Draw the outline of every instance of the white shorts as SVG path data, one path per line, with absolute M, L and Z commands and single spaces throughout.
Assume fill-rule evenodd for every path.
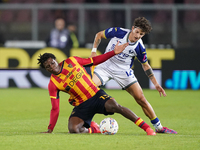
M 122 88 L 122 89 L 126 89 L 127 88 L 133 84 L 137 82 L 137 78 L 136 78 L 132 69 L 126 70 L 120 70 L 122 71 L 116 70 L 112 70 L 104 65 L 98 65 L 94 70 L 94 74 L 96 74 L 100 80 L 102 84 L 103 85 L 104 85 L 111 79 L 115 80 Z

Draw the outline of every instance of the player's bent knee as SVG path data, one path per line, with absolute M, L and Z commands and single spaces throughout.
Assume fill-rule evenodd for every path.
M 148 102 L 145 97 L 141 97 L 139 98 L 135 98 L 136 102 L 140 105 L 143 106 L 148 104 Z

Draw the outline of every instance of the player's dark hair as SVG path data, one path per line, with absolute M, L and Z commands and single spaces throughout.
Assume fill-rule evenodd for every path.
M 138 27 L 142 29 L 142 31 L 146 33 L 146 34 L 150 33 L 152 29 L 151 24 L 145 17 L 139 17 L 135 19 L 134 22 L 134 27 Z
M 42 56 L 40 53 L 39 57 L 40 58 L 36 60 L 38 60 L 38 65 L 39 63 L 40 67 L 45 68 L 43 63 L 49 59 L 49 58 L 56 59 L 55 55 L 51 53 L 44 53 Z

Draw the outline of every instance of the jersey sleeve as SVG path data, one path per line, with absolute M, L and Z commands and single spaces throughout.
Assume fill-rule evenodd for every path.
M 59 92 L 56 87 L 50 79 L 50 82 L 48 86 L 49 93 L 51 101 L 52 109 L 51 107 L 50 118 L 48 129 L 49 129 L 53 130 L 57 122 L 59 114 Z
M 147 57 L 146 50 L 142 43 L 138 43 L 138 45 L 135 50 L 136 50 L 138 60 L 142 63 L 146 63 L 147 61 Z
M 127 32 L 128 31 L 126 31 L 119 27 L 113 27 L 109 28 L 105 30 L 104 29 L 104 34 L 105 38 L 111 38 L 115 37 L 119 38 L 123 38 Z
M 85 67 L 94 65 L 93 64 L 93 59 L 91 58 L 82 58 L 74 56 L 74 57 L 80 65 L 84 66 Z
M 74 57 L 80 65 L 84 66 L 84 67 L 88 66 L 97 65 L 107 60 L 115 55 L 114 49 L 113 51 L 108 52 L 91 58 L 86 58 Z

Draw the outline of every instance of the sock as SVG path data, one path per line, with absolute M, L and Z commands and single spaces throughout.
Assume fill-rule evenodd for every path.
M 88 128 L 88 133 L 98 133 L 96 128 L 95 127 L 92 127 Z
M 88 133 L 93 133 L 92 130 L 91 126 L 89 129 L 88 127 Z
M 135 122 L 136 125 L 141 128 L 142 128 L 145 132 L 147 128 L 149 128 L 151 127 L 140 118 L 138 118 Z
M 151 119 L 151 123 L 153 124 L 154 128 L 160 131 L 162 128 L 162 126 L 159 119 L 157 117 L 153 117 L 155 118 Z

